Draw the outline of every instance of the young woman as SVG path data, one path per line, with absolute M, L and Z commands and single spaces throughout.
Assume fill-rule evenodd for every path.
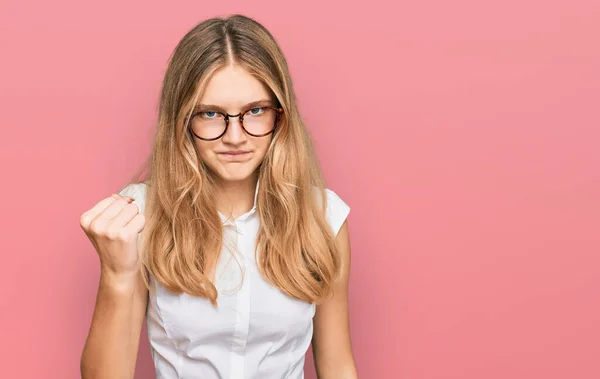
M 101 276 L 92 323 L 81 358 L 82 378 L 133 378 L 142 324 L 145 317 L 157 378 L 302 379 L 305 354 L 312 341 L 316 370 L 320 379 L 357 378 L 350 340 L 347 293 L 350 264 L 350 248 L 347 221 L 350 207 L 331 190 L 326 188 L 307 132 L 299 114 L 286 60 L 272 35 L 256 21 L 238 14 L 225 19 L 215 18 L 204 21 L 187 33 L 172 54 L 162 86 L 157 133 L 153 149 L 149 175 L 144 182 L 130 184 L 118 193 L 104 199 L 81 216 L 81 225 L 100 256 Z

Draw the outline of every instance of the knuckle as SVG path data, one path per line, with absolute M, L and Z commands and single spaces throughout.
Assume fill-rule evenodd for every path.
M 118 240 L 120 231 L 119 230 L 114 228 L 111 228 L 107 230 L 105 235 L 108 239 L 113 241 Z
M 103 228 L 98 221 L 92 221 L 89 225 L 89 227 L 88 228 L 91 233 L 98 236 L 103 234 Z
M 127 242 L 131 241 L 131 235 L 125 231 L 123 230 L 121 230 L 117 232 L 117 237 L 115 238 L 119 241 L 123 242 Z
M 79 223 L 80 221 L 80 226 L 86 229 L 88 228 L 91 221 L 91 218 L 88 212 L 87 211 L 80 215 Z

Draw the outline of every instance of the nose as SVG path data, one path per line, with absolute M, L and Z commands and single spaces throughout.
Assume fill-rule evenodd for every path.
M 239 117 L 229 117 L 229 122 L 227 130 L 222 139 L 224 143 L 235 145 L 239 145 L 245 142 L 247 138 L 246 134 L 242 128 Z

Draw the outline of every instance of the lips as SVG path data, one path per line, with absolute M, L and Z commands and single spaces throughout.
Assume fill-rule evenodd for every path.
M 227 161 L 243 161 L 247 160 L 250 156 L 251 152 L 250 151 L 236 150 L 230 150 L 232 151 L 227 151 L 219 152 L 218 155 L 219 156 L 223 159 Z
M 241 155 L 249 153 L 249 151 L 237 150 L 233 150 L 231 151 L 227 151 L 221 152 L 218 154 L 230 155 L 234 156 Z

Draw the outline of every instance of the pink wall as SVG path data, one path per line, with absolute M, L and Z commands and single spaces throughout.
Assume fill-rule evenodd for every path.
M 357 364 L 362 378 L 559 379 L 600 378 L 600 21 L 600 5 L 592 1 L 423 1 L 399 2 L 377 0 L 351 6 L 349 2 L 222 1 L 218 2 L 150 2 L 3 1 L 0 7 L 0 75 L 2 191 L 1 318 L 0 357 L 2 378 L 77 378 L 79 356 L 89 325 L 99 273 L 95 251 L 78 226 L 78 215 L 129 177 L 149 151 L 158 92 L 168 56 L 183 34 L 199 20 L 218 14 L 242 12 L 261 20 L 277 37 L 288 57 L 301 107 L 313 133 L 329 183 L 353 208 L 350 219 L 353 253 L 351 288 L 351 325 Z M 152 370 L 147 341 L 143 341 L 137 378 L 150 378 Z M 315 378 L 309 358 L 307 378 Z

